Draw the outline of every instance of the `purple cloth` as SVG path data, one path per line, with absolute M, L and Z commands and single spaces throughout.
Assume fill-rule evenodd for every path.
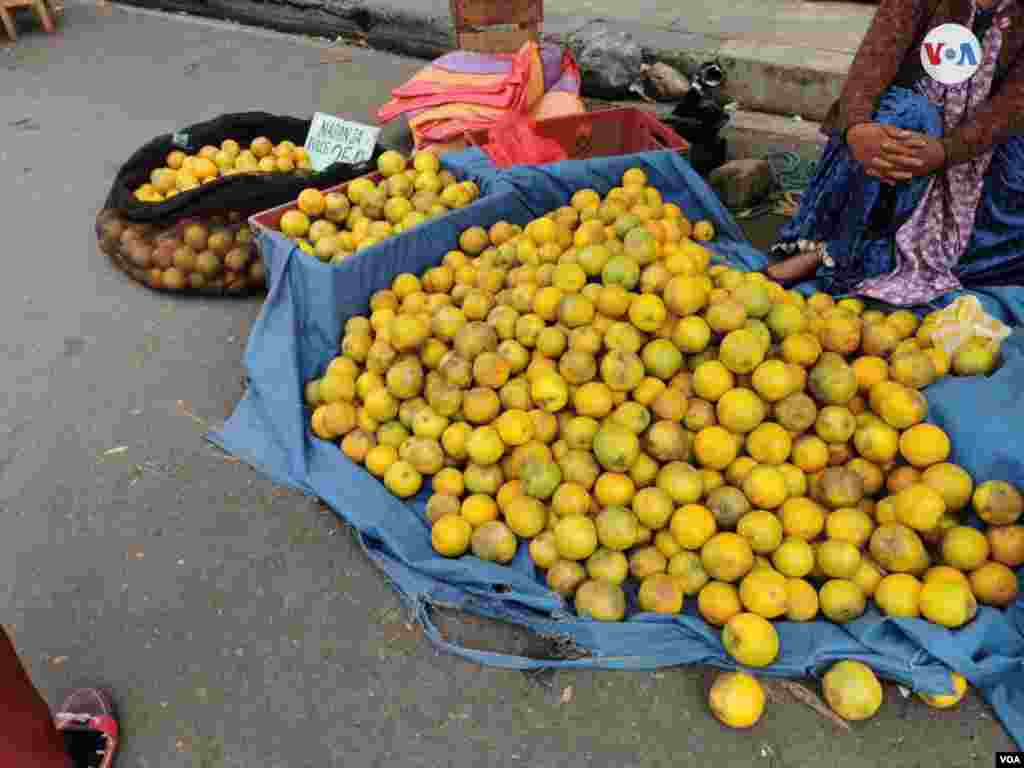
M 442 56 L 433 62 L 433 66 L 455 73 L 471 75 L 497 75 L 508 74 L 512 67 L 511 57 L 515 54 L 489 54 L 459 50 Z M 540 56 L 542 63 L 545 81 L 545 92 L 550 91 L 563 78 L 562 67 L 563 50 L 560 46 L 552 44 L 542 44 L 540 48 Z
M 493 75 L 506 74 L 511 71 L 511 64 L 510 55 L 500 56 L 459 50 L 442 56 L 434 61 L 432 66 L 451 72 L 462 74 Z
M 432 66 L 454 73 L 470 75 L 499 75 L 508 74 L 512 68 L 511 54 L 496 55 L 466 51 L 454 51 L 439 58 L 433 62 Z M 580 92 L 581 84 L 578 72 L 575 67 L 563 70 L 564 51 L 559 45 L 543 44 L 540 48 L 540 55 L 545 81 L 545 93 L 560 92 L 575 94 Z M 427 107 L 420 109 L 412 109 L 404 113 L 405 119 L 413 119 L 418 115 L 435 107 Z
M 573 70 L 568 70 L 560 74 L 562 75 L 549 87 L 546 88 L 546 92 L 562 92 L 574 94 L 579 94 L 581 88 L 581 84 L 579 76 L 577 72 Z
M 544 44 L 540 46 L 540 56 L 542 63 L 545 85 L 545 93 L 550 92 L 563 77 L 563 51 L 560 45 Z

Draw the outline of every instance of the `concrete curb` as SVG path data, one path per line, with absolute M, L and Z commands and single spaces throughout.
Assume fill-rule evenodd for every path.
M 571 46 L 586 26 L 605 20 L 618 31 L 630 34 L 648 59 L 669 62 L 683 71 L 691 71 L 704 61 L 717 58 L 728 74 L 724 93 L 747 110 L 822 120 L 838 94 L 853 56 L 846 52 L 814 49 L 739 38 L 720 38 L 688 32 L 675 23 L 667 27 L 645 25 L 634 21 L 581 15 L 546 17 L 545 39 Z M 446 0 L 318 0 L 122 0 L 128 4 L 165 11 L 190 13 L 298 34 L 359 41 L 375 49 L 425 59 L 435 58 L 454 48 L 455 40 Z M 588 73 L 584 71 L 584 84 L 587 88 Z
M 828 139 L 820 132 L 820 123 L 803 120 L 799 121 L 788 118 L 757 112 L 738 111 L 732 114 L 729 124 L 722 130 L 722 136 L 727 140 L 728 159 L 757 158 L 785 152 L 794 153 L 804 159 L 818 159 Z

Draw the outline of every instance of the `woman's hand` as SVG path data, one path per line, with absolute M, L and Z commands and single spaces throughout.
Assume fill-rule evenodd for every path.
M 864 167 L 867 174 L 891 185 L 934 173 L 945 164 L 945 151 L 940 141 L 926 135 L 877 123 L 866 123 L 854 126 L 848 130 L 846 140 L 855 159 Z
M 883 158 L 895 166 L 909 170 L 914 177 L 928 176 L 942 168 L 946 161 L 944 146 L 940 141 L 928 135 L 909 131 L 900 131 L 900 135 L 887 141 L 882 144 Z
M 893 183 L 898 179 L 894 178 L 890 180 L 885 178 L 890 170 L 884 157 L 882 146 L 888 142 L 899 139 L 889 134 L 894 130 L 880 123 L 862 123 L 849 128 L 846 135 L 846 142 L 855 160 L 862 165 L 868 174 Z

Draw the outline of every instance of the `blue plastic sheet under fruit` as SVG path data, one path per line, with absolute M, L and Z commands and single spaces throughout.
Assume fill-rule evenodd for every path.
M 700 662 L 728 670 L 737 667 L 724 650 L 717 631 L 696 615 L 690 598 L 683 616 L 632 614 L 626 622 L 610 624 L 578 619 L 563 599 L 548 589 L 523 547 L 508 567 L 487 563 L 470 556 L 447 560 L 432 551 L 424 512 L 429 486 L 407 504 L 394 497 L 374 478 L 343 456 L 335 445 L 313 437 L 303 399 L 304 382 L 319 375 L 338 349 L 342 326 L 350 316 L 367 312 L 369 296 L 403 272 L 420 273 L 457 245 L 459 233 L 471 226 L 488 226 L 500 220 L 521 224 L 567 202 L 574 190 L 589 187 L 605 194 L 629 167 L 642 166 L 667 200 L 679 204 L 692 219 L 711 219 L 720 234 L 712 248 L 728 262 L 754 269 L 764 262 L 713 193 L 683 159 L 671 153 L 657 153 L 494 171 L 477 150 L 446 157 L 446 165 L 462 177 L 476 179 L 486 195 L 478 202 L 365 251 L 339 266 L 324 265 L 272 232 L 257 235 L 269 274 L 269 293 L 245 351 L 249 390 L 223 429 L 209 437 L 221 447 L 263 471 L 275 481 L 320 497 L 357 530 L 363 546 L 414 610 L 432 641 L 443 649 L 483 664 L 523 669 L 546 667 L 645 669 Z M 777 624 L 782 644 L 778 661 L 758 674 L 793 677 L 819 674 L 837 659 L 858 659 L 882 675 L 919 691 L 950 692 L 947 667 L 957 670 L 982 691 L 1019 745 L 1024 745 L 1024 601 L 1004 611 L 983 607 L 970 625 L 953 632 L 917 619 L 885 619 L 872 607 L 862 618 L 842 626 L 823 621 Z M 1024 333 L 1016 332 L 1005 344 L 1005 364 L 989 379 L 947 379 L 929 389 L 930 418 L 951 433 L 955 460 L 979 478 L 1008 480 L 1024 486 L 1021 450 L 1024 432 Z M 527 627 L 542 635 L 564 640 L 585 654 L 581 659 L 537 659 L 460 647 L 444 639 L 431 618 L 431 605 L 450 606 Z M 1020 290 L 996 289 L 983 300 L 1005 320 L 1018 320 L 1024 313 Z

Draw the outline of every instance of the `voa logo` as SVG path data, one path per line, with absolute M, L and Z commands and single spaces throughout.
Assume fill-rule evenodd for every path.
M 944 85 L 957 85 L 969 79 L 977 72 L 981 62 L 981 47 L 977 38 L 970 29 L 958 24 L 944 24 L 930 31 L 921 46 L 920 54 L 923 67 L 932 78 Z
M 1022 755 L 1019 753 L 997 753 L 997 759 L 996 763 L 999 767 L 1003 765 L 1010 766 L 1019 766 L 1024 765 L 1022 761 Z

